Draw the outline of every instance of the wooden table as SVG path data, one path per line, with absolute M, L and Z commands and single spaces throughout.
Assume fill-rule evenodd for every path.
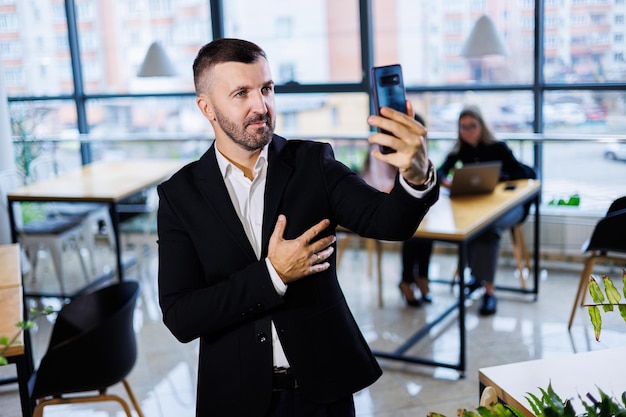
M 534 285 L 532 289 L 522 288 L 496 288 L 534 294 L 537 298 L 539 279 L 539 216 L 538 201 L 541 185 L 539 180 L 525 179 L 498 184 L 493 193 L 468 196 L 460 196 L 451 198 L 443 193 L 427 214 L 416 231 L 415 237 L 437 241 L 449 242 L 458 245 L 459 271 L 463 271 L 467 265 L 467 245 L 511 209 L 535 200 L 534 257 Z M 387 352 L 374 350 L 375 355 L 383 358 L 428 365 L 445 367 L 459 370 L 462 376 L 466 368 L 465 302 L 465 285 L 463 279 L 459 279 L 459 295 L 457 300 L 436 318 L 422 327 L 393 352 Z M 460 344 L 459 361 L 455 363 L 445 363 L 404 354 L 436 325 L 458 308 L 458 315 Z M 381 298 L 382 280 L 382 242 L 376 242 L 379 295 Z M 515 185 L 515 189 L 506 189 L 506 185 Z
M 119 234 L 119 214 L 116 206 L 125 199 L 159 183 L 167 178 L 184 165 L 184 161 L 174 160 L 127 160 L 123 161 L 100 161 L 85 166 L 80 169 L 49 179 L 37 182 L 17 189 L 7 194 L 13 241 L 17 243 L 17 232 L 13 210 L 13 203 L 20 202 L 63 202 L 104 203 L 108 204 L 113 226 L 116 246 L 116 263 L 118 278 L 123 281 L 122 251 Z M 26 294 L 32 296 L 37 294 Z
M 16 364 L 17 377 L 0 381 L 1 384 L 18 382 L 23 416 L 30 416 L 32 412 L 32 403 L 30 399 L 28 388 L 28 381 L 33 371 L 33 365 L 30 344 L 29 333 L 21 331 L 14 325 L 25 317 L 21 281 L 20 255 L 19 244 L 10 245 L 0 245 L 0 335 L 5 336 L 10 339 L 19 332 L 16 342 L 9 347 L 3 354 L 9 362 Z
M 619 347 L 537 360 L 527 361 L 479 369 L 480 392 L 487 386 L 491 386 L 496 390 L 499 400 L 518 409 L 525 415 L 530 417 L 534 416 L 526 397 L 529 392 L 541 398 L 540 388 L 546 389 L 551 382 L 554 391 L 564 400 L 572 398 L 572 404 L 578 416 L 585 410 L 578 396 L 583 397 L 588 404 L 592 402 L 584 397 L 589 392 L 596 400 L 600 400 L 598 388 L 607 394 L 619 400 L 622 392 L 626 391 L 626 381 L 623 362 L 626 357 L 626 347 Z

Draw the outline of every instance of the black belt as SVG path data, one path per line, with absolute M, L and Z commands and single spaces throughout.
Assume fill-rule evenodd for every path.
M 294 375 L 289 369 L 283 368 L 275 368 L 273 372 L 273 378 L 272 376 L 273 386 L 273 391 L 279 391 L 290 390 L 298 388 L 298 385 Z

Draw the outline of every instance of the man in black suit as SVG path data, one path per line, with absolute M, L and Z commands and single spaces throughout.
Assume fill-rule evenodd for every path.
M 274 86 L 265 52 L 253 43 L 235 39 L 218 39 L 202 47 L 193 64 L 197 106 L 215 129 L 215 142 L 199 160 L 188 165 L 158 187 L 160 199 L 158 217 L 159 253 L 159 298 L 165 324 L 182 343 L 200 338 L 196 416 L 231 417 L 280 416 L 314 417 L 354 415 L 353 393 L 373 383 L 382 373 L 350 312 L 337 280 L 335 260 L 335 230 L 338 224 L 367 237 L 389 240 L 404 240 L 412 236 L 423 216 L 438 197 L 435 174 L 426 152 L 425 131 L 412 117 L 412 106 L 407 102 L 407 115 L 385 107 L 381 116 L 370 116 L 367 123 L 395 134 L 371 134 L 369 142 L 392 147 L 398 152 L 384 155 L 374 150 L 374 156 L 400 168 L 393 191 L 383 194 L 365 184 L 354 172 L 335 160 L 330 145 L 311 141 L 287 140 L 273 133 L 275 125 Z

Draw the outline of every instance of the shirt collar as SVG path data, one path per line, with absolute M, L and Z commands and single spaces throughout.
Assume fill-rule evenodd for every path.
M 214 147 L 218 165 L 223 178 L 224 178 L 231 173 L 233 169 L 239 170 L 239 168 L 234 165 L 218 150 L 217 146 Z M 261 152 L 258 158 L 254 169 L 255 173 L 259 172 L 268 159 L 267 157 L 268 153 L 268 149 L 269 143 L 263 147 Z

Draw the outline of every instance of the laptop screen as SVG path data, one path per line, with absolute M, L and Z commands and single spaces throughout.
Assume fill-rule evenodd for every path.
M 452 182 L 450 188 L 450 196 L 461 195 L 489 193 L 493 191 L 498 182 L 502 163 L 499 161 L 490 161 L 470 164 L 466 164 L 462 167 L 454 170 Z

